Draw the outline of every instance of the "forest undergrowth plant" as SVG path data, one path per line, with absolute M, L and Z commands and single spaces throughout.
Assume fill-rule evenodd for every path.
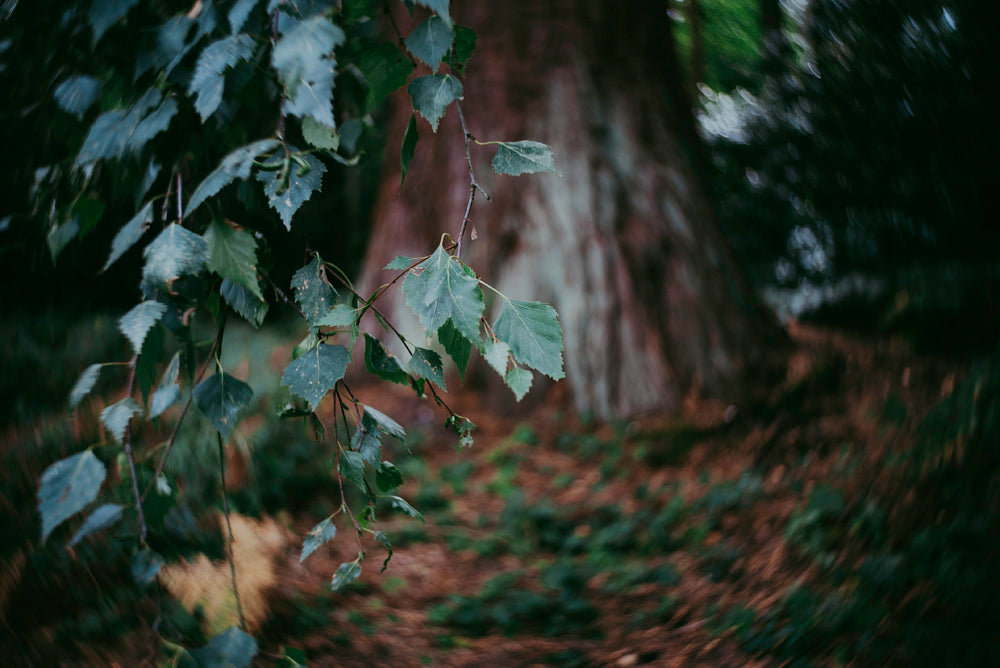
M 105 212 L 135 212 L 114 236 L 104 271 L 144 243 L 139 303 L 117 321 L 132 350 L 127 360 L 94 363 L 85 369 L 70 393 L 69 408 L 75 409 L 103 375 L 117 369 L 124 375 L 122 395 L 100 413 L 100 421 L 121 449 L 117 471 L 130 490 L 129 503 L 104 503 L 91 511 L 70 541 L 71 545 L 127 519 L 134 525 L 133 575 L 141 586 L 152 584 L 165 561 L 153 548 L 158 528 L 145 511 L 152 497 L 178 494 L 165 468 L 192 403 L 214 428 L 217 459 L 203 464 L 218 470 L 226 525 L 229 521 L 225 450 L 237 424 L 254 399 L 252 387 L 223 368 L 221 358 L 230 310 L 260 329 L 271 306 L 290 309 L 303 318 L 305 334 L 280 377 L 292 400 L 280 409 L 280 418 L 303 418 L 325 449 L 341 503 L 303 538 L 302 561 L 345 528 L 357 536 L 357 556 L 336 568 L 331 585 L 335 591 L 359 577 L 365 558 L 374 546 L 385 549 L 384 570 L 393 552 L 389 537 L 374 528 L 377 503 L 418 519 L 421 513 L 395 492 L 402 482 L 400 470 L 384 457 L 383 438 L 405 439 L 404 428 L 381 410 L 358 399 L 344 378 L 352 361 L 382 381 L 405 386 L 442 407 L 462 446 L 472 445 L 474 424 L 446 404 L 443 349 L 462 377 L 475 348 L 520 399 L 530 390 L 534 370 L 557 380 L 564 377 L 562 331 L 555 310 L 547 304 L 510 299 L 484 281 L 462 259 L 462 247 L 477 192 L 489 199 L 473 172 L 472 147 L 496 145 L 492 169 L 506 175 L 556 171 L 550 148 L 534 141 L 478 142 L 469 130 L 461 105 L 465 67 L 474 50 L 476 33 L 453 22 L 447 0 L 402 0 L 417 26 L 404 38 L 388 3 L 371 0 L 198 0 L 178 13 L 176 3 L 97 0 L 68 10 L 62 25 L 71 39 L 91 43 L 93 54 L 67 65 L 52 95 L 60 109 L 90 124 L 76 154 L 37 171 L 33 197 L 37 211 L 48 211 L 48 244 L 54 259 L 73 238 L 87 235 Z M 418 141 L 418 114 L 436 131 L 440 120 L 452 104 L 461 120 L 469 180 L 468 205 L 455 237 L 447 234 L 423 257 L 396 257 L 384 267 L 396 275 L 369 295 L 359 293 L 345 272 L 306 246 L 304 263 L 286 287 L 272 277 L 269 248 L 292 228 L 296 213 L 322 186 L 329 164 L 357 165 L 358 135 L 375 128 L 376 109 L 389 94 L 405 85 L 414 109 L 402 141 L 401 166 L 404 180 Z M 63 523 L 95 504 L 109 472 L 93 450 L 97 444 L 51 465 L 42 476 L 38 493 L 43 542 Z M 245 666 L 258 650 L 244 629 L 230 629 L 201 649 L 189 651 L 164 640 L 176 660 L 222 660 Z M 378 310 L 379 297 L 397 287 L 435 345 L 411 342 Z M 388 353 L 379 338 L 360 332 L 363 318 L 397 340 L 410 357 L 405 362 Z M 196 332 L 213 322 L 216 335 L 199 342 Z M 226 528 L 227 552 L 232 566 L 232 531 Z M 380 38 L 380 24 L 391 27 L 391 40 Z M 232 568 L 234 595 L 239 609 L 238 585 Z

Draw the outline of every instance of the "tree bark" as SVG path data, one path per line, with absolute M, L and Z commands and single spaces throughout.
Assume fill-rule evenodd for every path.
M 479 239 L 465 242 L 463 257 L 481 276 L 512 298 L 547 301 L 557 308 L 564 331 L 566 376 L 577 408 L 605 419 L 675 410 L 692 386 L 709 395 L 737 398 L 752 364 L 764 354 L 766 337 L 776 330 L 748 291 L 702 189 L 696 165 L 698 149 L 691 110 L 679 72 L 665 2 L 531 2 L 521 0 L 504 3 L 469 3 L 455 9 L 455 19 L 479 32 L 479 40 L 466 77 L 463 107 L 470 131 L 478 140 L 538 140 L 553 147 L 560 175 L 498 176 L 490 170 L 491 147 L 472 147 L 476 176 L 493 200 L 488 203 L 477 197 L 470 224 Z M 396 254 L 426 255 L 445 231 L 457 238 L 470 191 L 459 113 L 452 105 L 434 137 L 425 121 L 419 121 L 421 137 L 404 186 L 400 189 L 399 148 L 410 107 L 404 97 L 396 102 L 369 247 L 360 283 L 370 290 L 389 278 L 380 268 Z M 379 306 L 393 321 L 408 322 L 407 332 L 421 342 L 424 336 L 396 292 L 392 302 Z

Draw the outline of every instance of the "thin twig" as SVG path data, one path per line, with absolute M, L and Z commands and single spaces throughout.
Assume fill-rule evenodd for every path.
M 466 228 L 469 221 L 470 214 L 477 190 L 481 192 L 487 201 L 491 201 L 489 194 L 484 190 L 475 177 L 474 171 L 471 159 L 471 141 L 475 139 L 469 132 L 463 110 L 460 102 L 456 100 L 456 105 L 460 120 L 464 137 L 466 161 L 469 168 L 470 182 L 470 190 L 466 208 L 457 240 L 456 253 L 455 257 L 461 259 L 462 245 Z
M 386 15 L 395 34 L 398 43 L 404 54 L 408 57 L 414 68 L 418 66 L 417 62 L 415 59 L 409 52 L 405 45 L 405 40 L 397 23 L 389 7 L 387 0 L 383 0 L 383 10 Z
M 389 328 L 393 334 L 397 337 L 404 347 L 408 354 L 413 354 L 413 346 L 402 334 L 373 304 L 367 305 Z M 429 382 L 424 386 L 429 389 L 436 402 L 447 410 L 450 415 L 457 415 L 440 396 L 435 389 L 433 383 Z M 360 300 L 362 299 L 360 295 L 345 280 L 335 273 L 339 281 L 356 297 Z
M 163 453 L 158 462 L 153 476 L 142 495 L 143 501 L 150 492 L 157 479 L 163 471 L 167 458 L 178 435 L 181 426 L 192 403 L 194 387 L 193 388 L 187 399 L 168 439 Z M 204 361 L 196 374 L 194 381 L 195 386 L 201 381 L 208 367 L 221 343 L 227 317 L 228 310 L 223 308 L 219 321 L 215 338 Z
M 306 316 L 300 307 L 293 301 L 286 294 L 269 276 L 265 275 L 266 281 L 271 284 L 272 287 L 278 297 L 289 306 L 293 308 L 301 317 L 305 318 Z
M 173 177 L 168 180 L 168 188 L 161 207 L 161 223 L 166 224 L 169 213 L 169 204 L 172 193 Z
M 130 420 L 126 425 L 123 434 L 123 445 L 128 460 L 132 482 L 133 493 L 136 501 L 137 517 L 141 543 L 145 544 L 148 531 L 144 516 L 141 497 L 139 491 L 134 456 L 131 444 Z M 135 390 L 136 378 L 136 369 L 139 355 L 138 353 L 132 358 L 127 393 L 127 397 L 131 398 Z
M 345 435 L 349 440 L 350 436 L 350 429 L 347 417 L 347 408 L 344 400 L 339 391 L 335 390 L 334 419 L 334 436 L 335 442 L 338 452 L 336 473 L 341 499 L 341 508 L 347 515 L 356 529 L 359 546 L 363 552 L 363 546 L 361 542 L 362 528 L 347 503 L 343 480 L 343 475 L 341 471 L 341 459 L 343 455 L 343 447 L 336 432 L 336 415 L 337 405 L 340 405 L 341 418 L 343 422 L 345 430 Z
M 228 533 L 228 545 L 230 573 L 232 586 L 236 604 L 240 628 L 245 631 L 247 627 L 242 608 L 237 583 L 234 550 L 233 546 L 234 538 L 231 525 L 226 480 L 225 454 L 221 432 L 217 431 L 217 439 L 220 462 L 220 476 L 225 517 Z
M 389 282 L 379 287 L 373 294 L 365 304 L 373 303 L 379 299 L 388 289 L 411 272 L 416 267 L 421 263 L 429 258 L 431 256 L 425 256 L 415 259 L 408 267 Z
M 176 202 L 177 222 L 178 226 L 183 224 L 182 192 L 182 176 L 180 172 L 177 172 L 176 181 L 177 186 L 176 191 Z

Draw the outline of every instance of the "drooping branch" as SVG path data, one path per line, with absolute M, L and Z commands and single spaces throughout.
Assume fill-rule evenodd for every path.
M 142 505 L 144 497 L 140 495 L 138 485 L 133 449 L 132 450 L 130 420 L 125 426 L 123 434 L 123 444 L 129 465 L 133 492 L 137 510 L 137 519 L 141 542 L 145 545 L 148 530 Z M 135 390 L 136 376 L 136 370 L 139 354 L 137 353 L 131 360 L 127 393 L 127 397 L 131 398 Z

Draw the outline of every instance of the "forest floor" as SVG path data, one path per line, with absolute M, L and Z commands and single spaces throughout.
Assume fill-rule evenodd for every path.
M 900 493 L 885 462 L 909 448 L 918 419 L 955 385 L 955 368 L 944 362 L 915 359 L 900 341 L 867 341 L 797 326 L 787 378 L 776 386 L 761 414 L 741 415 L 723 404 L 689 398 L 678 417 L 653 416 L 618 426 L 583 422 L 574 415 L 556 387 L 529 414 L 501 415 L 473 394 L 453 396 L 456 411 L 477 418 L 475 447 L 458 451 L 453 433 L 426 427 L 414 452 L 423 461 L 401 493 L 426 514 L 424 526 L 407 517 L 380 522 L 397 550 L 384 574 L 377 571 L 381 556 L 376 548 L 357 587 L 342 595 L 325 590 L 333 571 L 357 550 L 343 534 L 333 547 L 299 564 L 296 550 L 288 551 L 279 567 L 281 596 L 272 602 L 269 620 L 261 626 L 263 645 L 299 647 L 316 666 L 634 666 L 762 666 L 802 657 L 833 665 L 839 650 L 834 638 L 822 638 L 822 619 L 792 617 L 831 614 L 808 606 L 841 590 L 826 575 L 834 564 L 860 562 L 864 554 L 842 549 L 822 531 L 837 531 L 840 517 L 878 513 Z M 389 396 L 380 387 L 370 401 L 406 425 L 428 424 L 427 407 L 403 392 Z M 806 610 L 789 610 L 789 594 L 808 591 Z M 311 518 L 296 524 L 300 536 L 311 528 Z M 848 644 L 864 641 L 851 629 Z M 889 623 L 878 618 L 862 621 L 861 625 Z M 783 653 L 781 643 L 798 645 Z
M 360 579 L 335 594 L 328 585 L 340 562 L 353 560 L 358 547 L 348 527 L 300 564 L 301 537 L 336 505 L 320 503 L 279 514 L 235 518 L 236 562 L 242 605 L 261 650 L 254 665 L 292 665 L 279 657 L 305 657 L 309 666 L 640 666 L 905 665 L 911 656 L 894 639 L 905 625 L 896 615 L 914 592 L 892 589 L 896 532 L 921 512 L 921 502 L 898 463 L 910 459 L 919 425 L 933 405 L 953 392 L 966 369 L 951 361 L 915 357 L 899 340 L 864 340 L 804 326 L 793 326 L 787 377 L 760 392 L 767 398 L 751 411 L 690 397 L 678 417 L 652 416 L 610 426 L 576 417 L 558 384 L 528 410 L 513 411 L 510 401 L 454 391 L 446 396 L 453 409 L 475 419 L 475 446 L 459 450 L 431 407 L 406 393 L 368 386 L 357 393 L 408 428 L 410 455 L 401 449 L 393 458 L 407 479 L 399 493 L 423 513 L 426 522 L 384 512 L 374 528 L 387 533 L 395 551 L 384 573 L 379 572 L 385 551 L 365 540 L 367 555 Z M 164 588 L 197 606 L 204 625 L 232 616 L 228 566 L 205 558 L 165 568 Z M 84 664 L 145 662 L 148 630 L 139 628 L 117 642 L 77 647 Z M 268 475 L 266 460 L 255 460 L 258 475 Z

